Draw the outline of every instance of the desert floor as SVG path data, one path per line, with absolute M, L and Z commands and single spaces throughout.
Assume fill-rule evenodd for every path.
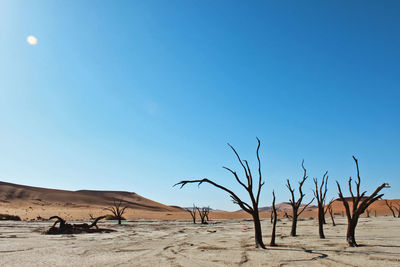
M 189 221 L 180 221 L 142 220 L 123 222 L 122 226 L 111 222 L 98 223 L 100 227 L 117 230 L 117 232 L 88 234 L 51 236 L 40 234 L 52 224 L 52 222 L 23 222 L 4 221 L 0 222 L 0 266 L 151 266 L 295 266 L 400 266 L 400 219 L 391 217 L 382 217 L 360 218 L 356 236 L 360 247 L 354 248 L 347 247 L 345 241 L 346 219 L 339 216 L 336 220 L 338 225 L 334 227 L 329 222 L 325 227 L 326 240 L 318 239 L 317 223 L 315 219 L 306 219 L 299 222 L 298 229 L 298 237 L 289 237 L 290 221 L 283 219 L 277 222 L 277 242 L 279 246 L 265 250 L 254 248 L 253 228 L 252 221 L 242 219 L 214 220 L 208 225 L 193 224 Z M 271 225 L 268 220 L 262 220 L 264 243 L 269 244 Z

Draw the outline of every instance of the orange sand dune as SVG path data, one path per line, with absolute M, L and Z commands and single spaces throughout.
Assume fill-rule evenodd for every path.
M 138 210 L 162 212 L 173 212 L 182 211 L 182 208 L 169 206 L 150 200 L 132 192 L 116 191 L 102 191 L 84 190 L 74 191 L 51 189 L 27 186 L 3 182 L 0 182 L 0 207 L 20 208 L 23 207 L 32 209 L 35 205 L 47 209 L 53 207 L 62 208 L 60 209 L 68 208 L 72 209 L 81 208 L 87 209 L 94 208 L 106 207 L 111 205 L 115 199 L 122 199 L 125 205 L 132 209 Z

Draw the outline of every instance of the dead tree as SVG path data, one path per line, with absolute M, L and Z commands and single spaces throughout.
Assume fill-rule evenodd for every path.
M 184 209 L 188 212 L 189 212 L 192 218 L 194 224 L 196 224 L 196 207 L 193 203 L 193 207 L 191 210 L 190 208 Z
M 259 198 L 262 186 L 265 184 L 262 182 L 260 157 L 259 156 L 260 141 L 257 137 L 258 144 L 256 152 L 258 163 L 258 182 L 256 186 L 256 193 L 253 192 L 253 177 L 248 163 L 246 160 L 242 160 L 239 155 L 233 147 L 229 143 L 228 145 L 234 152 L 239 162 L 244 170 L 246 181 L 242 182 L 239 178 L 236 172 L 226 167 L 222 167 L 232 173 L 237 182 L 246 190 L 249 196 L 251 201 L 251 205 L 241 200 L 233 191 L 206 178 L 198 180 L 185 180 L 178 183 L 173 186 L 180 185 L 180 189 L 187 184 L 192 183 L 198 183 L 199 186 L 203 183 L 208 183 L 228 193 L 232 199 L 234 203 L 240 206 L 243 210 L 251 215 L 253 219 L 255 234 L 255 243 L 256 247 L 261 248 L 265 248 L 262 238 L 262 233 L 259 212 Z
M 89 226 L 89 228 L 94 227 L 96 227 L 96 229 L 99 229 L 97 225 L 97 222 L 100 220 L 105 218 L 107 216 L 100 216 L 96 218 L 94 218 L 94 220 Z
M 284 218 L 291 219 L 294 217 L 292 216 L 287 214 L 286 210 L 283 216 Z
M 275 194 L 273 190 L 273 192 L 272 211 L 273 217 L 272 215 L 273 223 L 271 238 L 270 246 L 277 246 L 277 244 L 275 242 L 276 229 L 277 217 L 277 213 L 275 205 Z
M 391 202 L 390 205 L 392 212 L 394 217 L 396 217 L 395 212 L 394 214 L 393 208 L 395 209 L 398 215 L 397 214 L 397 218 L 400 218 L 400 204 L 398 204 L 400 203 L 394 204 L 398 206 L 393 206 L 393 202 Z
M 400 204 L 396 204 L 398 205 L 394 207 L 396 210 L 398 214 L 398 218 L 400 218 Z
M 60 232 L 65 232 L 66 230 L 66 221 L 60 217 L 58 216 L 53 216 L 49 218 L 49 220 L 56 219 L 58 220 L 52 225 L 50 229 L 55 228 L 58 223 L 59 223 L 59 228 Z
M 366 209 L 365 213 L 366 211 L 366 217 L 369 218 L 370 216 L 370 210 L 368 209 Z
M 89 233 L 100 232 L 109 231 L 113 231 L 109 229 L 99 229 L 97 225 L 98 221 L 105 218 L 107 216 L 102 216 L 95 218 L 95 220 L 90 224 L 85 223 L 79 224 L 72 224 L 66 223 L 66 221 L 60 217 L 58 216 L 53 216 L 49 218 L 49 220 L 56 219 L 57 219 L 50 229 L 45 232 L 47 234 L 70 234 Z M 59 227 L 55 226 L 59 223 Z M 97 229 L 90 229 L 94 227 Z
M 207 211 L 205 215 L 205 217 L 207 220 L 208 222 L 210 219 L 209 220 L 210 208 L 209 206 L 205 209 L 207 209 Z
M 394 211 L 393 206 L 391 202 L 389 204 L 388 200 L 385 200 L 386 205 L 390 210 L 394 218 L 396 218 L 396 215 Z
M 328 224 L 326 222 L 326 215 L 329 211 L 329 205 L 332 205 L 333 199 L 328 203 L 328 206 L 327 204 L 324 210 L 324 224 Z
M 319 235 L 321 239 L 324 239 L 325 237 L 323 229 L 323 225 L 325 222 L 325 212 L 324 208 L 326 195 L 327 191 L 328 173 L 327 171 L 323 176 L 322 181 L 320 185 L 318 185 L 318 182 L 317 177 L 313 179 L 315 186 L 315 190 L 313 190 L 314 195 L 317 200 L 318 210 L 318 215 L 319 231 Z
M 298 218 L 305 209 L 313 202 L 314 198 L 301 209 L 300 209 L 302 201 L 305 195 L 302 191 L 302 187 L 304 183 L 308 177 L 307 172 L 304 166 L 304 159 L 302 162 L 303 176 L 302 180 L 299 183 L 299 188 L 298 186 L 299 193 L 299 197 L 297 201 L 296 200 L 294 192 L 295 192 L 295 189 L 291 187 L 291 185 L 289 179 L 287 179 L 287 185 L 286 185 L 289 190 L 291 194 L 291 199 L 289 199 L 289 202 L 292 208 L 292 224 L 290 236 L 296 236 L 297 224 Z
M 334 219 L 334 215 L 332 205 L 334 201 L 331 201 L 328 205 L 326 210 L 329 212 L 332 222 L 332 225 L 335 226 L 336 226 Z
M 353 160 L 355 161 L 357 172 L 357 181 L 355 181 L 356 189 L 356 195 L 353 194 L 352 187 L 352 178 L 350 177 L 348 181 L 349 191 L 351 195 L 352 205 L 352 209 L 350 209 L 349 200 L 344 197 L 340 186 L 338 182 L 336 181 L 338 189 L 338 194 L 340 199 L 344 205 L 348 222 L 346 237 L 348 245 L 352 247 L 357 247 L 358 245 L 355 239 L 355 230 L 360 216 L 372 203 L 381 198 L 385 194 L 378 194 L 384 188 L 389 188 L 388 183 L 384 183 L 378 187 L 376 189 L 370 196 L 366 197 L 366 191 L 360 193 L 360 185 L 361 181 L 359 171 L 358 161 L 353 155 Z
M 127 208 L 127 206 L 123 206 L 123 202 L 120 198 L 119 200 L 114 199 L 113 202 L 113 206 L 108 207 L 104 209 L 109 211 L 113 213 L 114 218 L 118 220 L 118 224 L 121 224 L 121 222 L 124 218 L 122 217 L 125 212 L 125 211 Z
M 201 220 L 201 224 L 208 224 L 208 217 L 209 211 L 209 207 L 204 207 L 201 209 L 200 210 L 197 206 L 196 209 L 197 209 Z

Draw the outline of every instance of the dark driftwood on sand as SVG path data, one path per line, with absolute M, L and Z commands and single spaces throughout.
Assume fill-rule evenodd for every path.
M 109 229 L 101 229 L 97 226 L 97 222 L 100 220 L 105 218 L 107 216 L 102 216 L 98 217 L 90 224 L 85 223 L 79 224 L 72 224 L 66 223 L 66 221 L 60 217 L 58 216 L 53 216 L 49 218 L 49 220 L 56 219 L 58 220 L 44 233 L 47 234 L 53 235 L 58 234 L 71 234 L 90 233 L 107 232 L 111 232 L 115 230 Z M 57 224 L 59 224 L 58 228 Z

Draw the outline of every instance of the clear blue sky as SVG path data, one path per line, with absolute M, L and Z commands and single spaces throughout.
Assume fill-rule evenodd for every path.
M 230 142 L 256 168 L 256 135 L 262 140 L 261 157 L 265 184 L 261 206 L 270 205 L 272 188 L 277 191 L 278 202 L 287 201 L 289 195 L 284 185 L 287 178 L 297 181 L 302 176 L 301 163 L 303 158 L 311 179 L 305 185 L 306 199 L 311 199 L 312 177 L 321 177 L 326 169 L 330 174 L 328 198 L 337 196 L 334 181 L 339 180 L 344 186 L 349 176 L 356 173 L 351 155 L 359 157 L 363 188 L 370 192 L 382 182 L 389 182 L 393 188 L 384 190 L 386 198 L 398 198 L 400 189 L 400 1 L 127 1 L 32 1 L 0 0 L 0 180 L 28 185 L 76 190 L 81 189 L 120 190 L 132 191 L 162 203 L 189 206 L 193 203 L 229 210 L 238 209 L 225 193 L 207 185 L 172 188 L 173 184 L 183 179 L 208 177 L 237 191 L 241 189 L 222 165 L 241 170 L 226 143 Z M 31 35 L 37 37 L 37 45 L 29 45 L 25 39 Z

